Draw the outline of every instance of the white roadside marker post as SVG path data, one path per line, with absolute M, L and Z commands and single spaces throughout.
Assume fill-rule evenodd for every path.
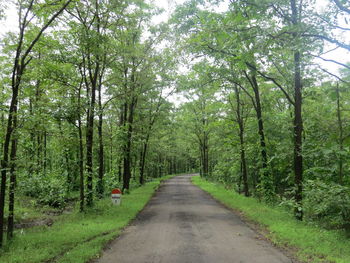
M 121 201 L 121 190 L 117 188 L 115 189 L 113 189 L 111 195 L 112 203 L 116 205 L 120 205 Z

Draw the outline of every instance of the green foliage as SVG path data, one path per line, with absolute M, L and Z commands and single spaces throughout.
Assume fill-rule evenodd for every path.
M 24 194 L 30 197 L 34 197 L 38 203 L 38 204 L 51 206 L 56 208 L 60 208 L 65 206 L 67 199 L 67 193 L 65 184 L 62 184 L 62 180 L 56 175 L 51 175 L 36 174 L 25 178 L 20 181 L 19 186 L 23 194 Z
M 337 228 L 344 228 L 350 233 L 350 188 L 338 184 L 332 183 L 327 183 L 320 181 L 308 180 L 305 185 L 305 193 L 304 210 L 307 216 L 311 219 L 321 223 L 328 227 Z
M 143 186 L 131 191 L 130 195 L 123 195 L 121 205 L 115 207 L 111 202 L 110 197 L 104 199 L 96 202 L 95 206 L 84 213 L 80 213 L 77 208 L 70 214 L 61 215 L 56 222 L 50 227 L 45 226 L 16 231 L 14 240 L 6 247 L 0 251 L 0 262 L 14 263 L 25 262 L 44 262 L 48 261 L 63 262 L 86 262 L 94 258 L 97 258 L 105 244 L 110 240 L 116 237 L 120 232 L 136 215 L 144 206 L 158 187 L 161 181 L 170 177 L 168 176 L 153 181 Z
M 193 178 L 193 183 L 212 195 L 216 199 L 223 203 L 229 207 L 239 211 L 246 218 L 268 230 L 262 232 L 277 246 L 283 247 L 288 246 L 293 248 L 298 258 L 304 262 L 328 262 L 345 263 L 350 261 L 350 254 L 349 250 L 350 242 L 343 232 L 335 230 L 326 230 L 294 219 L 292 214 L 279 207 L 273 207 L 260 202 L 253 198 L 248 198 L 238 194 L 230 189 L 228 191 L 223 185 L 209 182 L 197 176 Z

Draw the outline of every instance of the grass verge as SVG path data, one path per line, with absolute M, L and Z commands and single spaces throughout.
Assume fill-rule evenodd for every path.
M 299 260 L 306 262 L 323 262 L 350 263 L 350 241 L 343 232 L 323 229 L 316 226 L 295 220 L 290 213 L 279 207 L 272 207 L 260 202 L 253 198 L 247 198 L 231 190 L 227 190 L 222 184 L 214 183 L 208 181 L 198 176 L 192 177 L 192 182 L 221 202 L 225 205 L 241 212 L 244 217 L 258 224 L 267 230 L 265 235 L 275 244 L 280 247 L 285 247 L 292 248 Z
M 11 243 L 6 245 L 4 249 L 0 250 L 0 262 L 12 263 L 23 262 L 29 263 L 46 262 L 83 263 L 98 257 L 102 249 L 107 242 L 115 238 L 120 232 L 137 214 L 145 205 L 149 200 L 162 181 L 172 176 L 166 176 L 148 183 L 141 187 L 132 190 L 130 194 L 122 196 L 122 202 L 120 206 L 114 206 L 108 198 L 101 200 L 95 202 L 95 206 L 83 213 L 75 211 L 71 214 L 63 215 L 51 226 L 34 227 L 29 229 L 15 231 L 15 237 Z

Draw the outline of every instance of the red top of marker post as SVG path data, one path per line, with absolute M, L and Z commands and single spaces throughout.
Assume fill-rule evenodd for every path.
M 112 192 L 112 194 L 121 194 L 121 190 L 117 188 L 118 189 L 113 189 Z

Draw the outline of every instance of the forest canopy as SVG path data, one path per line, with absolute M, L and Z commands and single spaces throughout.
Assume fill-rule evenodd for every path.
M 350 230 L 350 122 L 350 63 L 347 63 L 350 52 L 350 3 L 345 0 L 233 0 L 229 1 L 189 0 L 181 4 L 169 1 L 170 10 L 163 10 L 157 6 L 156 1 L 136 0 L 21 0 L 14 3 L 18 18 L 17 28 L 2 35 L 0 59 L 0 123 L 1 186 L 0 191 L 0 246 L 4 243 L 5 224 L 8 239 L 12 239 L 15 214 L 15 200 L 21 195 L 33 198 L 38 206 L 64 207 L 71 202 L 77 203 L 81 212 L 94 205 L 94 201 L 105 197 L 113 187 L 120 187 L 125 193 L 153 178 L 168 174 L 198 172 L 206 179 L 220 182 L 247 196 L 252 196 L 272 205 L 280 205 L 293 212 L 296 219 L 316 222 L 328 228 Z M 5 16 L 9 4 L 2 0 L 0 16 Z M 163 22 L 155 22 L 155 18 L 168 13 L 170 18 Z M 333 55 L 341 49 L 345 58 Z

